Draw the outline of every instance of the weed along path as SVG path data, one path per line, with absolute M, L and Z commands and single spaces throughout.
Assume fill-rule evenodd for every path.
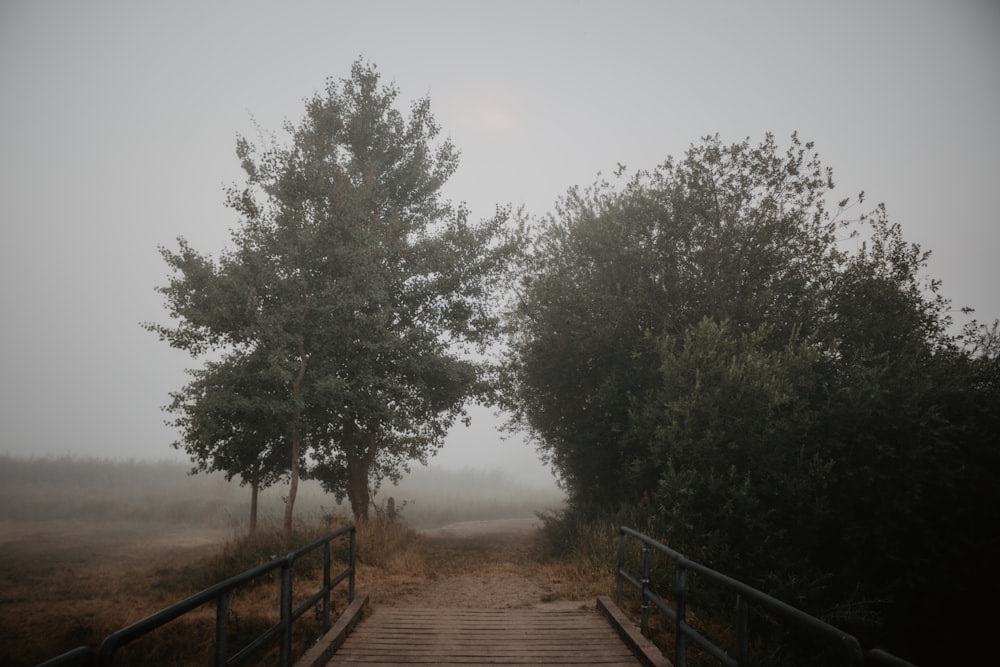
M 420 576 L 398 577 L 393 581 L 371 582 L 369 606 L 362 620 L 335 652 L 316 664 L 337 665 L 467 664 L 546 665 L 574 664 L 635 665 L 640 663 L 610 621 L 596 609 L 594 587 L 603 583 L 560 563 L 544 558 L 538 519 L 464 522 L 418 533 L 412 541 L 414 552 L 409 555 L 410 565 L 420 563 Z

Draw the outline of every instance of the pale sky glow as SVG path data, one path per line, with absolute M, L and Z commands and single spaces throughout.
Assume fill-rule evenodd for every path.
M 931 271 L 957 306 L 973 306 L 982 321 L 1000 317 L 1000 227 L 996 204 L 1000 167 L 1000 5 L 991 1 L 699 2 L 92 2 L 23 0 L 0 3 L 0 454 L 178 458 L 160 408 L 184 381 L 189 359 L 141 328 L 139 322 L 167 318 L 156 288 L 168 277 L 156 247 L 183 235 L 197 249 L 217 256 L 237 219 L 223 205 L 223 187 L 241 179 L 235 152 L 236 133 L 255 137 L 254 122 L 280 135 L 283 121 L 300 119 L 304 99 L 323 89 L 326 77 L 344 78 L 359 54 L 377 64 L 385 79 L 398 84 L 404 103 L 426 94 L 438 121 L 462 153 L 462 163 L 446 192 L 480 219 L 507 202 L 541 216 L 570 185 L 586 186 L 621 163 L 633 170 L 653 167 L 710 133 L 732 142 L 773 132 L 783 145 L 793 131 L 815 143 L 844 197 L 866 190 L 868 204 L 883 202 L 908 239 L 932 250 Z M 458 428 L 437 462 L 538 471 L 531 448 L 515 442 L 502 443 L 479 411 L 471 429 Z
M 515 110 L 515 106 L 509 99 L 503 99 L 497 95 L 487 92 L 466 96 L 461 96 L 451 101 L 455 111 L 456 127 L 463 130 L 506 138 L 517 137 L 521 132 L 521 127 L 524 110 Z

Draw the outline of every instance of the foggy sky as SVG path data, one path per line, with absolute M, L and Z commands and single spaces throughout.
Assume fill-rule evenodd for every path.
M 825 164 L 834 168 L 839 197 L 866 191 L 868 203 L 886 202 L 891 220 L 902 223 L 905 237 L 933 251 L 930 269 L 956 307 L 973 306 L 982 321 L 1000 316 L 996 191 L 1000 167 L 1000 10 L 991 2 L 593 2 L 24 2 L 0 3 L 0 453 L 179 459 L 160 408 L 185 381 L 191 360 L 141 328 L 140 321 L 167 321 L 161 298 L 154 290 L 169 275 L 156 249 L 182 235 L 198 250 L 217 257 L 238 219 L 223 206 L 223 187 L 242 179 L 234 150 L 237 132 L 255 138 L 254 123 L 279 134 L 284 120 L 299 121 L 305 98 L 322 89 L 327 77 L 344 78 L 359 55 L 377 64 L 385 80 L 397 82 L 404 102 L 428 94 L 437 119 L 462 153 L 462 164 L 446 190 L 450 199 L 467 202 L 475 218 L 488 217 L 498 203 L 524 204 L 529 214 L 543 215 L 569 186 L 589 184 L 621 163 L 632 169 L 651 168 L 714 132 L 725 141 L 758 140 L 769 130 L 785 145 L 792 131 L 815 143 Z M 498 466 L 534 475 L 541 472 L 531 448 L 516 441 L 501 444 L 488 411 L 477 410 L 472 428 L 458 427 L 436 462 L 450 466 Z

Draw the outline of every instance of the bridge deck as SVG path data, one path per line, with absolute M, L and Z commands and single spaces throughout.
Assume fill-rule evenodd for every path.
M 522 609 L 419 609 L 404 607 L 381 607 L 376 609 L 350 633 L 327 665 L 331 666 L 353 664 L 376 665 L 427 664 L 576 665 L 637 665 L 638 661 L 609 622 L 593 608 L 548 607 L 544 606 Z

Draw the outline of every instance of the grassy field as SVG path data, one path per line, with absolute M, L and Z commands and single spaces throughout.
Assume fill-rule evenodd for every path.
M 252 541 L 246 537 L 250 491 L 215 475 L 189 476 L 183 463 L 0 457 L 0 664 L 16 667 L 32 665 L 81 644 L 96 645 L 107 635 L 222 579 L 284 554 L 276 524 L 282 510 L 283 488 L 269 489 L 261 498 L 261 529 Z M 388 487 L 375 497 L 382 508 L 392 495 L 402 520 L 394 522 L 374 521 L 359 534 L 359 585 L 377 580 L 387 596 L 430 573 L 414 529 L 430 528 L 458 521 L 528 517 L 558 507 L 563 499 L 557 490 L 525 486 L 494 471 L 440 471 L 420 469 L 398 487 Z M 172 665 L 210 664 L 215 610 L 209 605 L 153 633 L 115 664 Z M 296 506 L 296 543 L 301 544 L 348 522 L 348 512 L 313 484 L 304 484 Z M 256 586 L 235 598 L 230 620 L 237 646 L 242 637 L 255 635 L 277 620 L 277 584 Z M 304 596 L 319 587 L 318 569 L 304 572 L 294 588 Z M 296 645 L 301 650 L 319 630 L 314 618 L 304 618 Z M 270 664 L 271 656 L 265 656 L 259 664 Z

